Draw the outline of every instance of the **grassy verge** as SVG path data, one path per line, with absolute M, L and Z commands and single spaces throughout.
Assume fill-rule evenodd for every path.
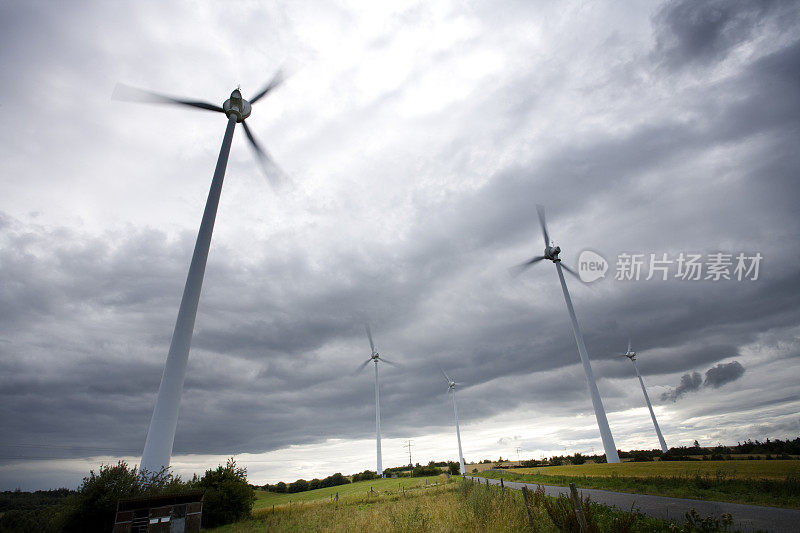
M 402 487 L 407 491 L 420 486 L 432 485 L 446 481 L 446 476 L 436 476 L 413 478 L 385 479 L 378 479 L 353 483 L 290 494 L 269 492 L 261 490 L 256 491 L 256 502 L 253 509 L 271 508 L 273 504 L 277 506 L 291 503 L 308 502 L 318 500 L 329 500 L 338 493 L 340 498 L 365 495 L 371 490 L 379 493 L 402 492 Z
M 487 471 L 473 475 L 492 478 L 502 478 L 506 480 L 545 485 L 566 486 L 572 483 L 581 488 L 591 488 L 622 492 L 758 505 L 796 509 L 800 509 L 800 476 L 789 474 L 782 479 L 759 478 L 761 479 L 730 478 L 720 471 L 713 475 L 709 474 L 677 475 L 668 476 L 662 475 L 645 477 L 612 475 L 608 476 L 527 474 L 515 472 L 505 472 Z
M 215 529 L 214 533 L 246 533 L 270 531 L 323 531 L 327 532 L 376 531 L 410 532 L 427 531 L 484 531 L 501 532 L 534 531 L 553 532 L 570 529 L 569 521 L 574 519 L 571 505 L 564 499 L 548 498 L 542 495 L 530 495 L 531 505 L 526 509 L 521 491 L 488 487 L 454 479 L 447 483 L 408 491 L 404 494 L 397 491 L 341 497 L 338 503 L 323 499 L 282 505 L 273 511 L 265 508 L 255 511 L 252 519 Z M 589 502 L 586 508 L 592 531 L 658 532 L 679 531 L 673 524 L 634 513 L 620 511 Z
M 593 464 L 554 466 L 527 468 L 516 468 L 512 471 L 519 473 L 572 476 L 605 477 L 617 476 L 622 477 L 667 477 L 722 476 L 727 479 L 770 479 L 783 480 L 789 475 L 800 476 L 800 460 L 748 461 L 741 461 L 668 461 L 646 462 L 629 462 L 613 464 Z

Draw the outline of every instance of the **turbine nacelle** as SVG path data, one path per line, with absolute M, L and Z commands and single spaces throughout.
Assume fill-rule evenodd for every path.
M 230 98 L 223 103 L 223 110 L 228 117 L 235 115 L 239 124 L 245 119 L 251 115 L 251 103 L 243 98 L 239 89 L 237 87 L 231 94 Z
M 629 341 L 627 352 L 622 355 L 626 357 L 633 361 L 636 359 L 636 352 L 632 351 L 631 341 Z
M 554 246 L 552 242 L 548 245 L 547 245 L 544 251 L 544 258 L 550 260 L 554 262 L 559 262 L 562 260 L 558 256 L 562 249 L 558 246 Z

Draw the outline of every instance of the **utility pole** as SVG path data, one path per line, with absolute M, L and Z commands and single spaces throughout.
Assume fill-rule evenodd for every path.
M 409 458 L 410 473 L 410 477 L 413 477 L 413 464 L 411 456 L 411 449 L 413 445 L 412 441 L 408 440 L 406 444 L 402 446 L 408 448 Z

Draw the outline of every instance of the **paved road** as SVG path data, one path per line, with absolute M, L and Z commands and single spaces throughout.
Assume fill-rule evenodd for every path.
M 606 505 L 613 506 L 625 511 L 629 510 L 632 506 L 644 514 L 654 517 L 673 521 L 680 524 L 685 522 L 685 513 L 693 507 L 702 518 L 709 515 L 719 517 L 724 513 L 729 513 L 733 516 L 734 528 L 746 533 L 760 530 L 775 533 L 792 533 L 800 531 L 800 510 L 786 509 L 749 505 L 647 495 L 614 492 L 596 489 L 578 489 L 583 497 L 589 496 L 592 501 Z M 568 495 L 569 487 L 543 486 L 548 496 Z M 538 485 L 507 481 L 504 480 L 504 486 L 521 490 L 524 485 L 530 490 L 535 490 Z M 479 477 L 465 476 L 466 478 L 483 483 L 488 479 L 491 484 L 499 484 L 500 480 Z

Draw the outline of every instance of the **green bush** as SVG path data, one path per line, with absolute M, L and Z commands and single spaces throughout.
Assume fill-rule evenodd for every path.
M 180 477 L 173 476 L 166 468 L 157 473 L 138 472 L 136 467 L 129 467 L 126 462 L 120 461 L 115 465 L 101 465 L 98 474 L 91 470 L 89 476 L 85 477 L 77 493 L 64 498 L 55 511 L 52 522 L 52 528 L 56 531 L 83 533 L 100 532 L 106 533 L 113 528 L 118 499 L 173 493 L 187 490 L 189 485 L 181 481 Z
M 0 533 L 42 533 L 50 530 L 50 514 L 47 509 L 25 510 L 14 509 L 0 514 Z
M 198 488 L 205 490 L 202 520 L 202 527 L 213 527 L 238 521 L 249 517 L 256 498 L 252 487 L 247 483 L 246 468 L 236 466 L 235 460 L 231 457 L 223 468 L 222 464 L 213 470 L 209 469 L 199 481 L 194 482 Z

